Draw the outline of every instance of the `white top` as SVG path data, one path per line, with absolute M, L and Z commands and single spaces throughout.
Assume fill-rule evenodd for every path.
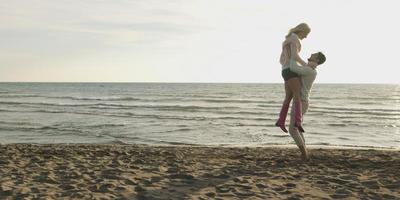
M 308 66 L 299 66 L 295 61 L 291 60 L 290 61 L 290 70 L 300 75 L 301 77 L 302 84 L 301 95 L 301 99 L 304 101 L 309 101 L 310 91 L 311 93 L 312 86 L 315 80 L 317 75 L 317 71 L 315 69 Z
M 301 45 L 299 37 L 298 38 L 297 34 L 292 33 L 289 37 L 285 39 L 285 40 L 282 44 L 282 52 L 280 58 L 280 62 L 282 66 L 282 69 L 285 69 L 289 67 L 289 61 L 291 57 L 290 44 L 293 43 L 299 53 L 301 49 Z

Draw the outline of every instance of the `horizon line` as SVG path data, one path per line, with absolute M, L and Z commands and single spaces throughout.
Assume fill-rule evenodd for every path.
M 138 82 L 134 81 L 102 81 L 104 82 L 98 81 L 0 81 L 0 83 L 160 83 L 171 84 L 169 83 L 175 84 L 179 83 L 184 84 L 202 84 L 200 83 L 209 84 L 282 84 L 282 82 L 167 82 L 149 81 L 145 82 L 139 81 Z M 393 85 L 399 85 L 400 83 L 394 83 L 374 82 L 369 82 L 371 83 L 363 82 L 318 82 L 313 84 L 372 84 Z

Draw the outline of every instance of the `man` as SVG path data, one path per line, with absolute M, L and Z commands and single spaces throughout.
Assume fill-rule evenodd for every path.
M 309 103 L 309 97 L 312 86 L 316 77 L 317 73 L 316 69 L 318 65 L 323 64 L 326 60 L 325 55 L 320 52 L 311 55 L 306 66 L 291 65 L 290 70 L 300 75 L 302 84 L 301 96 L 302 108 L 302 117 L 307 112 Z M 308 160 L 309 158 L 306 148 L 305 141 L 303 133 L 299 132 L 297 128 L 293 125 L 295 124 L 294 105 L 292 105 L 291 115 L 289 128 L 289 132 L 292 137 L 295 141 L 301 152 L 303 160 Z

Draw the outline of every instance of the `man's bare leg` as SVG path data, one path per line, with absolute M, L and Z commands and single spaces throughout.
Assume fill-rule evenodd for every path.
M 295 120 L 294 111 L 294 107 L 292 106 L 291 114 L 290 117 L 289 132 L 296 144 L 298 146 L 301 153 L 301 158 L 304 160 L 309 160 L 309 156 L 308 152 L 306 148 L 305 140 L 303 135 L 294 125 Z M 308 108 L 308 102 L 304 102 L 302 101 L 303 106 L 302 107 L 302 114 L 304 115 L 306 112 Z
M 306 149 L 305 143 L 303 139 L 300 134 L 301 134 L 295 126 L 294 128 L 294 123 L 291 123 L 289 127 L 289 132 L 292 137 L 294 140 L 296 144 L 300 150 L 302 159 L 304 160 L 308 160 L 309 156 L 308 157 L 308 153 Z
M 309 155 L 307 150 L 305 146 L 299 146 L 299 148 L 301 152 L 302 156 L 301 154 L 302 159 L 306 161 L 309 160 Z

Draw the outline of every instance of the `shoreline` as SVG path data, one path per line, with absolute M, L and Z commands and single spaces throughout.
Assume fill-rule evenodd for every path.
M 0 146 L 25 145 L 35 145 L 39 146 L 58 145 L 75 146 L 73 145 L 94 146 L 98 145 L 100 146 L 104 145 L 105 146 L 115 145 L 116 146 L 125 146 L 158 147 L 191 147 L 220 148 L 279 148 L 298 149 L 297 144 L 271 144 L 261 145 L 263 144 L 257 145 L 233 145 L 229 144 L 213 145 L 191 144 L 179 143 L 181 144 L 134 144 L 115 142 L 117 143 L 0 143 Z M 400 151 L 400 147 L 385 147 L 363 146 L 353 146 L 327 145 L 323 145 L 315 144 L 317 145 L 310 144 L 306 148 L 311 150 L 316 149 L 322 149 L 345 150 L 367 150 L 390 151 Z
M 0 199 L 37 198 L 64 199 L 68 198 L 85 199 L 245 199 L 333 199 L 337 198 L 354 199 L 400 199 L 400 151 L 396 150 L 310 148 L 311 160 L 307 162 L 301 160 L 297 146 L 285 147 L 266 146 L 260 147 L 214 147 L 185 145 L 175 146 L 128 145 L 112 144 L 8 144 L 0 146 Z

